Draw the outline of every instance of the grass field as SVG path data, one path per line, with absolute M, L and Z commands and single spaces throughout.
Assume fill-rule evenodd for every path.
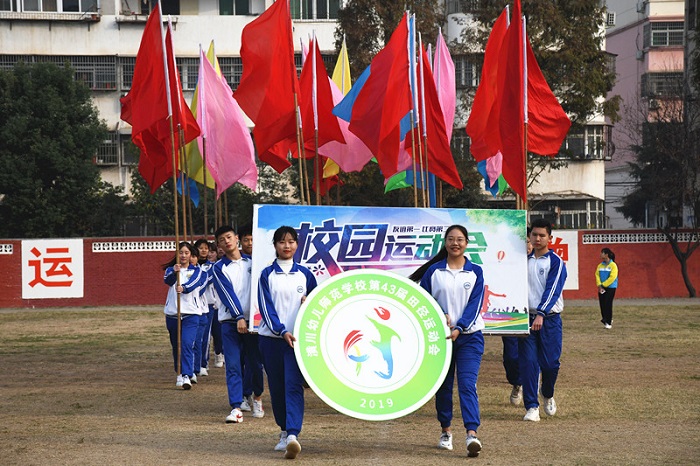
M 603 330 L 596 303 L 589 306 L 567 306 L 564 316 L 564 350 L 556 395 L 558 414 L 534 424 L 521 421 L 525 409 L 508 404 L 509 388 L 501 365 L 501 338 L 488 337 L 478 385 L 482 424 L 478 432 L 485 448 L 477 459 L 467 459 L 457 402 L 455 409 L 455 451 L 447 452 L 436 449 L 440 430 L 431 401 L 415 413 L 394 421 L 369 423 L 335 413 L 308 389 L 301 453 L 296 461 L 304 464 L 379 465 L 439 464 L 464 460 L 476 464 L 700 464 L 700 310 L 695 306 L 618 306 L 613 330 Z M 160 307 L 130 309 L 0 310 L 0 413 L 0 460 L 4 465 L 63 464 L 280 464 L 284 455 L 273 450 L 278 434 L 266 392 L 263 397 L 267 412 L 262 420 L 246 416 L 243 424 L 224 424 L 228 407 L 223 369 L 214 369 L 189 391 L 176 390 L 167 332 Z

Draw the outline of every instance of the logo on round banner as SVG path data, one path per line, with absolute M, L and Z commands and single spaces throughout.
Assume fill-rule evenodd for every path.
M 420 286 L 404 277 L 380 270 L 362 269 L 341 273 L 320 284 L 306 299 L 299 311 L 293 332 L 296 337 L 295 355 L 307 383 L 321 399 L 340 412 L 359 419 L 374 421 L 394 419 L 415 411 L 428 401 L 440 387 L 449 367 L 452 348 L 443 312 L 435 300 Z

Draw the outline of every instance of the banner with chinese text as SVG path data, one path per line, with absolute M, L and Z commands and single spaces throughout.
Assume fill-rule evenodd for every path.
M 257 304 L 257 280 L 262 270 L 274 260 L 275 254 L 272 239 L 274 231 L 283 224 L 294 227 L 300 236 L 295 259 L 314 273 L 319 283 L 344 271 L 360 269 L 380 269 L 407 276 L 439 251 L 443 244 L 444 232 L 449 225 L 458 224 L 465 226 L 469 233 L 469 243 L 466 252 L 468 259 L 484 269 L 485 290 L 482 315 L 486 324 L 485 333 L 500 334 L 528 334 L 527 297 L 526 218 L 524 210 L 482 210 L 319 206 L 256 205 L 254 209 L 254 248 L 252 270 L 253 278 L 251 303 L 256 326 L 260 319 Z

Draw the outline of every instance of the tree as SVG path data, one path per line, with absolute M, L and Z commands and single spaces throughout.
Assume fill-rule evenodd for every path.
M 288 203 L 292 188 L 290 182 L 290 168 L 280 175 L 263 162 L 258 161 L 258 188 L 257 193 L 237 183 L 226 190 L 221 196 L 222 221 L 237 227 L 252 223 L 253 204 L 263 204 Z M 173 190 L 171 178 L 151 195 L 150 188 L 135 169 L 132 173 L 132 189 L 133 213 L 138 219 L 141 232 L 148 235 L 172 235 L 175 231 Z M 199 204 L 196 208 L 191 201 L 187 201 L 187 209 L 192 209 L 191 213 L 192 223 L 189 222 L 189 213 L 187 228 L 188 238 L 201 236 L 204 231 L 204 187 L 197 184 L 200 200 Z M 215 230 L 215 198 L 213 190 L 207 190 L 208 226 L 210 236 Z M 178 193 L 178 207 L 182 212 L 182 198 Z M 180 212 L 180 233 L 185 232 Z
M 636 187 L 624 197 L 623 204 L 617 210 L 636 225 L 646 225 L 650 222 L 663 233 L 680 265 L 683 278 L 690 297 L 696 297 L 696 290 L 688 273 L 687 262 L 700 244 L 700 148 L 700 106 L 687 83 L 680 79 L 674 83 L 665 83 L 666 95 L 654 95 L 653 104 L 650 108 L 650 96 L 640 100 L 638 112 L 627 112 L 638 115 L 636 121 L 627 121 L 627 132 L 638 135 L 631 148 L 635 154 L 635 160 L 629 164 L 631 175 L 637 182 Z M 700 89 L 698 75 L 690 75 L 694 89 Z
M 27 65 L 19 62 L 11 71 L 0 71 L 0 188 L 0 237 L 65 237 L 88 236 L 99 232 L 113 234 L 114 230 L 99 224 L 108 199 L 111 206 L 125 202 L 116 190 L 100 181 L 99 171 L 93 161 L 99 145 L 106 135 L 106 127 L 99 119 L 88 90 L 84 84 L 75 80 L 73 70 L 51 64 Z M 113 219 L 116 224 L 118 211 L 113 211 Z

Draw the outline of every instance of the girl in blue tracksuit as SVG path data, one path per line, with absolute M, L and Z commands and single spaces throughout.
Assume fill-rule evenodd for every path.
M 196 375 L 203 376 L 208 376 L 208 355 L 204 352 L 208 350 L 208 344 L 211 320 L 209 297 L 209 291 L 211 288 L 211 277 L 209 270 L 212 264 L 208 262 L 209 248 L 209 242 L 205 239 L 199 239 L 193 244 L 197 252 L 196 263 L 206 275 L 207 279 L 204 285 L 199 290 L 200 296 L 201 314 L 196 336 L 195 347 L 195 357 L 194 370 Z
M 317 285 L 314 275 L 306 268 L 293 261 L 298 245 L 298 236 L 293 227 L 283 226 L 274 231 L 273 240 L 277 259 L 262 271 L 258 284 L 258 302 L 262 317 L 259 329 L 259 345 L 264 367 L 267 375 L 274 418 L 281 430 L 280 439 L 274 450 L 285 451 L 285 458 L 294 459 L 301 450 L 298 437 L 302 427 L 304 408 L 304 379 L 297 364 L 294 352 L 294 343 L 297 339 L 292 333 L 299 309 L 305 298 Z
M 469 261 L 464 255 L 468 242 L 468 232 L 462 225 L 452 225 L 446 230 L 444 246 L 436 255 L 409 277 L 415 281 L 420 280 L 420 285 L 434 297 L 444 311 L 453 343 L 452 359 L 446 378 L 436 394 L 435 404 L 442 431 L 438 447 L 442 449 L 453 450 L 452 441 L 451 424 L 453 408 L 452 393 L 456 368 L 460 406 L 464 425 L 467 431 L 466 445 L 469 457 L 477 457 L 483 446 L 476 436 L 480 421 L 480 412 L 476 385 L 481 361 L 484 350 L 484 339 L 482 333 L 485 325 L 480 313 L 482 305 L 484 289 L 483 273 L 481 267 Z
M 601 249 L 601 258 L 602 262 L 598 265 L 595 272 L 596 284 L 598 288 L 599 303 L 601 312 L 601 321 L 607 330 L 612 328 L 613 312 L 613 301 L 618 284 L 618 268 L 615 262 L 615 254 L 608 248 Z
M 190 389 L 194 372 L 194 344 L 201 311 L 198 290 L 206 281 L 206 275 L 202 273 L 201 269 L 190 264 L 191 255 L 196 254 L 194 247 L 187 242 L 180 242 L 178 249 L 178 254 L 173 260 L 164 265 L 164 281 L 169 288 L 164 311 L 166 318 L 166 326 L 170 335 L 175 369 L 178 373 L 177 349 L 178 333 L 177 304 L 178 293 L 180 297 L 180 312 L 181 322 L 180 353 L 181 369 L 177 376 L 176 386 L 181 387 L 186 390 Z M 179 287 L 177 284 L 179 274 Z

